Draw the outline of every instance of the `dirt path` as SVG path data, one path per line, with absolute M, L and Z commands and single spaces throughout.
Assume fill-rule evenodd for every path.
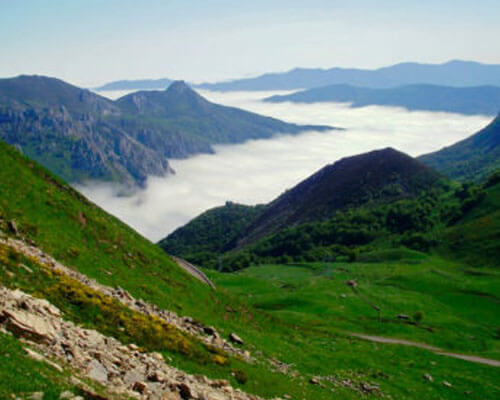
M 428 350 L 440 355 L 451 357 L 468 361 L 492 366 L 496 367 L 500 367 L 500 361 L 481 357 L 456 353 L 448 352 L 436 347 L 422 343 L 415 342 L 399 339 L 377 336 L 354 333 L 350 332 L 349 334 L 352 336 L 369 341 L 380 343 L 395 344 L 416 347 Z
M 214 289 L 216 288 L 213 282 L 201 271 L 196 267 L 190 263 L 185 260 L 182 259 L 171 255 L 170 257 L 177 263 L 177 265 L 183 269 L 191 275 L 209 286 Z

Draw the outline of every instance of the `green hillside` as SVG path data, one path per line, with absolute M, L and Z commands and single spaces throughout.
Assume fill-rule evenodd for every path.
M 141 344 L 143 351 L 160 351 L 173 365 L 189 372 L 227 379 L 242 390 L 269 398 L 273 396 L 324 400 L 332 398 L 355 399 L 365 395 L 405 399 L 462 398 L 465 391 L 484 399 L 497 398 L 499 391 L 496 368 L 438 355 L 426 350 L 404 346 L 375 344 L 355 337 L 349 332 L 377 334 L 426 342 L 450 351 L 498 359 L 496 313 L 487 311 L 496 306 L 497 278 L 495 270 L 474 269 L 416 252 L 368 253 L 357 263 L 337 262 L 251 269 L 231 275 L 209 272 L 219 288 L 214 291 L 183 272 L 160 249 L 88 201 L 60 180 L 4 143 L 0 143 L 0 207 L 1 231 L 9 232 L 8 221 L 16 221 L 19 238 L 24 238 L 68 265 L 104 284 L 123 287 L 134 296 L 216 327 L 226 338 L 231 331 L 238 333 L 257 360 L 254 364 L 222 353 L 224 363 L 194 337 L 186 335 L 181 342 L 175 330 L 152 337 L 144 332 L 155 332 L 156 320 L 139 316 L 80 284 L 53 274 L 47 274 L 39 263 L 0 246 L 0 283 L 47 298 L 61 309 L 65 318 L 124 341 Z M 20 394 L 26 381 L 23 373 L 33 367 L 44 375 L 30 381 L 27 391 L 44 391 L 47 399 L 57 399 L 61 391 L 72 387 L 67 371 L 58 373 L 25 359 L 16 339 L 1 336 L 0 391 L 2 395 Z M 409 313 L 412 323 L 398 322 L 395 313 Z M 382 305 L 381 322 L 370 305 L 370 301 Z M 352 291 L 344 282 L 354 278 L 358 283 L 358 292 Z M 462 305 L 476 304 L 480 312 Z M 433 383 L 423 378 L 424 374 L 432 375 Z M 443 385 L 442 381 L 451 382 L 451 387 Z
M 474 181 L 478 182 L 486 180 L 491 174 L 500 169 L 500 116 L 498 116 L 486 127 L 470 137 L 466 139 L 436 152 L 420 156 L 419 160 L 447 176 L 460 181 Z

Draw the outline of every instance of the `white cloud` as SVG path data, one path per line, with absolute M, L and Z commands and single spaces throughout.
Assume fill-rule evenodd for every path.
M 268 202 L 320 168 L 343 157 L 390 146 L 414 156 L 436 150 L 471 135 L 489 122 L 489 118 L 484 116 L 464 116 L 456 114 L 423 112 L 409 112 L 403 109 L 377 106 L 353 109 L 346 105 L 329 103 L 308 105 L 287 103 L 271 104 L 260 102 L 260 98 L 277 93 L 247 92 L 227 93 L 201 92 L 210 100 L 239 107 L 292 122 L 307 124 L 323 124 L 345 127 L 347 131 L 309 132 L 296 136 L 284 135 L 268 140 L 257 140 L 238 145 L 216 146 L 216 154 L 195 156 L 185 160 L 171 160 L 171 164 L 178 174 L 164 178 L 150 177 L 147 188 L 127 197 L 116 197 L 116 187 L 102 184 L 89 184 L 84 187 L 78 187 L 86 196 L 139 231 L 154 242 L 209 208 L 223 204 L 228 200 L 249 204 Z

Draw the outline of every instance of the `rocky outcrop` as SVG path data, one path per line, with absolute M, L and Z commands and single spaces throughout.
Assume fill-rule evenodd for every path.
M 20 291 L 0 287 L 0 326 L 23 338 L 30 345 L 36 348 L 40 353 L 29 350 L 37 360 L 54 359 L 85 377 L 102 384 L 111 392 L 138 399 L 151 400 L 171 399 L 176 400 L 186 399 L 201 400 L 260 400 L 258 396 L 248 394 L 233 388 L 226 380 L 214 380 L 201 376 L 193 376 L 168 365 L 160 353 L 142 353 L 134 344 L 124 345 L 114 338 L 105 336 L 96 331 L 82 328 L 61 318 L 59 310 L 44 300 L 35 298 Z
M 224 339 L 218 331 L 213 327 L 206 326 L 200 322 L 190 317 L 178 315 L 174 312 L 162 309 L 141 299 L 136 299 L 127 291 L 120 287 L 113 288 L 102 284 L 62 264 L 38 248 L 23 241 L 10 238 L 0 238 L 0 243 L 4 244 L 12 248 L 28 257 L 36 259 L 39 263 L 52 270 L 62 273 L 71 278 L 105 295 L 117 300 L 124 305 L 133 310 L 148 315 L 154 315 L 173 325 L 179 329 L 196 337 L 205 343 L 223 350 L 228 353 L 239 356 L 248 361 L 254 361 L 249 351 L 232 345 L 228 340 Z M 230 340 L 241 345 L 238 341 L 231 339 Z M 233 333 L 234 337 L 239 337 Z

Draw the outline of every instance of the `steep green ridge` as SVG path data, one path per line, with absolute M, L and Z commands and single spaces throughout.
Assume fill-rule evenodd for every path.
M 344 85 L 333 85 L 300 91 L 287 95 L 279 95 L 266 98 L 264 101 L 277 103 L 282 102 L 312 103 L 323 102 L 349 102 L 351 107 L 362 107 L 372 105 L 392 106 L 403 107 L 409 110 L 438 111 L 459 113 L 469 115 L 477 114 L 490 115 L 496 115 L 500 109 L 500 87 L 492 86 L 462 87 L 461 88 L 433 85 L 416 84 L 392 88 L 378 89 Z
M 216 217 L 223 209 L 209 210 L 199 219 L 195 219 L 160 242 L 161 246 L 171 252 L 207 266 L 214 266 L 214 254 L 219 254 L 235 248 L 244 248 L 262 240 L 260 250 L 253 249 L 254 256 L 258 253 L 258 258 L 273 257 L 293 257 L 301 255 L 309 259 L 338 253 L 331 248 L 321 250 L 321 255 L 315 250 L 328 244 L 343 245 L 354 244 L 357 239 L 362 244 L 370 243 L 380 224 L 384 225 L 387 212 L 387 204 L 419 197 L 422 193 L 442 189 L 446 183 L 445 179 L 436 172 L 401 152 L 389 148 L 343 159 L 325 167 L 283 194 L 275 200 L 259 209 L 244 227 L 238 222 L 238 233 L 233 232 L 231 237 L 222 237 L 217 235 L 221 227 Z M 371 210 L 375 205 L 385 210 L 372 213 L 370 221 L 365 221 L 362 215 L 360 223 L 343 210 L 354 209 L 365 206 Z M 213 235 L 205 235 L 204 254 L 196 254 L 193 232 L 201 231 L 213 231 Z M 313 235 L 314 229 L 305 223 L 330 226 L 322 239 Z M 234 215 L 225 210 L 226 219 Z M 211 259 L 206 259 L 209 251 L 213 252 Z M 361 229 L 356 238 L 355 229 Z M 343 234 L 338 233 L 345 227 Z M 248 265 L 248 258 L 244 263 Z M 365 226 L 362 230 L 359 225 Z
M 159 243 L 164 249 L 206 267 L 233 271 L 257 264 L 307 262 L 326 260 L 339 260 L 354 261 L 374 252 L 382 253 L 403 247 L 430 253 L 435 252 L 477 267 L 497 267 L 500 256 L 499 207 L 498 176 L 494 176 L 484 185 L 461 184 L 451 183 L 417 161 L 390 148 L 343 160 L 318 172 L 261 209 L 260 214 L 254 215 L 246 227 L 239 226 L 232 238 L 219 235 L 221 224 L 215 219 L 222 209 L 206 211 L 201 219 L 196 219 Z M 204 235 L 204 252 L 197 252 L 192 243 L 192 233 L 201 228 L 203 220 L 203 232 L 210 232 L 212 225 L 216 228 L 213 235 Z M 227 218 L 232 215 L 226 211 Z
M 358 206 L 371 201 L 388 202 L 404 198 L 409 198 L 440 184 L 441 176 L 429 168 L 405 154 L 390 148 L 345 158 L 323 168 L 291 189 L 287 191 L 269 204 L 263 213 L 238 239 L 237 246 L 242 246 L 286 227 L 292 227 L 306 222 L 326 220 L 336 212 L 345 208 Z
M 497 116 L 488 126 L 466 139 L 436 152 L 420 156 L 418 159 L 433 168 L 451 178 L 463 181 L 483 181 L 494 172 L 500 169 L 500 116 Z
M 0 79 L 0 138 L 21 149 L 25 154 L 41 163 L 57 175 L 71 182 L 77 182 L 88 179 L 115 181 L 129 185 L 145 183 L 148 175 L 163 175 L 171 171 L 167 159 L 185 157 L 197 153 L 213 152 L 212 145 L 220 143 L 240 143 L 249 139 L 268 138 L 277 133 L 296 133 L 306 130 L 326 130 L 332 128 L 324 126 L 299 126 L 230 107 L 224 107 L 208 102 L 182 82 L 176 82 L 164 91 L 135 93 L 114 101 L 56 79 L 40 76 L 21 76 L 10 79 Z

